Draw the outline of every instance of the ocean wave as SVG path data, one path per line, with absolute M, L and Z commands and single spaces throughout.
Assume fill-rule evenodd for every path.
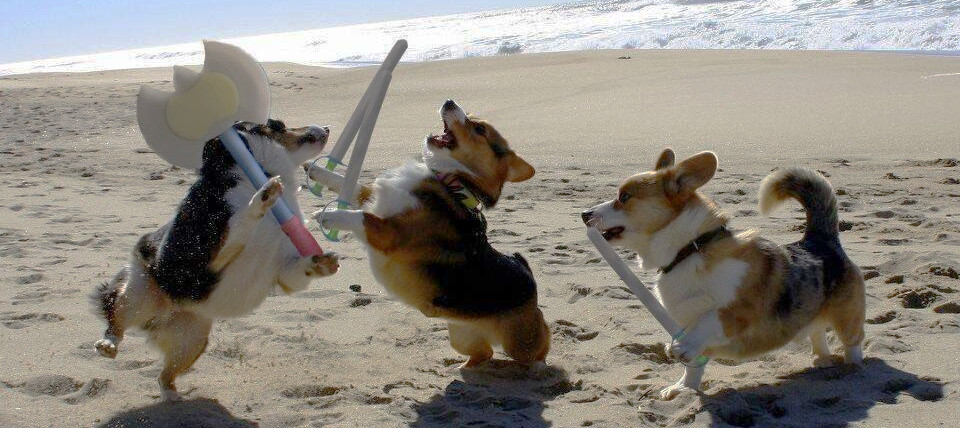
M 429 61 L 469 57 L 594 49 L 806 49 L 829 50 L 909 50 L 960 51 L 960 1 L 906 0 L 760 0 L 608 0 L 604 1 L 586 1 L 541 7 L 472 13 L 366 24 L 230 39 L 224 41 L 241 45 L 261 61 L 283 61 L 314 65 L 365 65 L 381 60 L 397 38 L 407 38 L 410 48 L 404 61 Z M 0 75 L 40 72 L 69 72 L 151 67 L 203 63 L 199 42 L 0 65 Z

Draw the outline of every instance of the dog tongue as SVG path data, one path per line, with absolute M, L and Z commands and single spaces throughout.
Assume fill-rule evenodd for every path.
M 433 137 L 432 139 L 435 145 L 439 148 L 446 148 L 449 144 L 453 142 L 453 135 L 448 131 L 446 131 L 440 135 Z

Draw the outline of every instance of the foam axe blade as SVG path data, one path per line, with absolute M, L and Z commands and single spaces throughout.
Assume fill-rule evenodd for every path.
M 236 46 L 214 41 L 204 41 L 205 58 L 202 71 L 198 73 L 183 67 L 174 67 L 174 84 L 177 92 L 165 92 L 143 85 L 137 98 L 137 115 L 141 132 L 148 145 L 162 158 L 172 164 L 184 168 L 199 169 L 202 163 L 202 153 L 205 142 L 215 137 L 238 121 L 265 123 L 269 116 L 270 106 L 270 89 L 266 74 L 258 62 L 246 52 Z

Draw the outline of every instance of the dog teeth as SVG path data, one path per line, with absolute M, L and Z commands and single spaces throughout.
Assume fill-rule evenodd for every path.
M 605 230 L 601 233 L 604 238 L 608 240 L 618 237 L 625 229 L 622 227 L 616 227 Z

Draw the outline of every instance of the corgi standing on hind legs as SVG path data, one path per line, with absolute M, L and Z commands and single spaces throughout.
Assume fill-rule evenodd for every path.
M 333 253 L 303 257 L 297 250 L 268 211 L 281 197 L 301 219 L 295 191 L 283 191 L 283 182 L 289 188 L 297 189 L 297 168 L 300 163 L 319 154 L 327 140 L 329 130 L 316 126 L 288 129 L 282 121 L 270 120 L 265 125 L 242 122 L 234 126 L 255 158 L 272 178 L 259 189 L 255 188 L 217 137 L 206 143 L 197 180 L 181 203 L 173 219 L 156 231 L 142 236 L 132 252 L 129 263 L 110 281 L 99 286 L 92 297 L 93 303 L 107 322 L 106 332 L 94 346 L 104 357 L 115 358 L 126 330 L 134 326 L 146 330 L 149 342 L 164 353 L 164 366 L 159 378 L 163 400 L 178 400 L 180 396 L 175 386 L 176 377 L 190 368 L 205 350 L 213 321 L 218 318 L 238 317 L 249 313 L 259 306 L 276 286 L 289 293 L 305 289 L 312 280 L 335 273 L 339 267 L 337 255 Z
M 519 362 L 542 366 L 550 345 L 550 332 L 538 307 L 536 284 L 529 266 L 522 256 L 501 254 L 489 244 L 486 233 L 487 224 L 481 208 L 495 206 L 505 183 L 526 181 L 535 174 L 534 168 L 518 156 L 490 123 L 468 115 L 451 99 L 439 109 L 444 132 L 424 140 L 423 162 L 414 162 L 381 174 L 371 186 L 361 187 L 353 198 L 360 210 L 340 210 L 313 214 L 325 227 L 351 231 L 367 246 L 374 277 L 392 294 L 429 317 L 440 317 L 448 321 L 449 341 L 456 351 L 469 357 L 462 367 L 476 366 L 492 359 L 494 346 L 501 345 L 508 356 Z M 342 183 L 330 174 L 319 174 L 313 178 L 338 192 Z
M 581 214 L 587 225 L 596 224 L 607 241 L 637 251 L 644 269 L 657 269 L 660 273 L 655 289 L 659 299 L 671 316 L 684 328 L 685 333 L 672 343 L 668 353 L 688 365 L 681 380 L 661 392 L 661 398 L 670 399 L 682 392 L 699 390 L 705 367 L 692 364 L 699 355 L 737 360 L 754 357 L 778 348 L 800 335 L 808 334 L 819 363 L 833 361 L 824 333 L 832 327 L 844 347 L 846 363 L 862 363 L 861 343 L 864 337 L 865 292 L 862 274 L 844 252 L 839 239 L 837 204 L 833 189 L 823 176 L 807 169 L 792 168 L 776 171 L 762 181 L 760 191 L 760 212 L 766 214 L 789 198 L 799 201 L 806 211 L 806 228 L 802 240 L 781 246 L 762 238 L 752 231 L 735 233 L 727 228 L 728 218 L 717 205 L 698 190 L 715 175 L 718 160 L 712 152 L 699 153 L 675 165 L 673 150 L 665 149 L 652 171 L 631 176 L 621 185 L 615 199 L 595 206 Z

